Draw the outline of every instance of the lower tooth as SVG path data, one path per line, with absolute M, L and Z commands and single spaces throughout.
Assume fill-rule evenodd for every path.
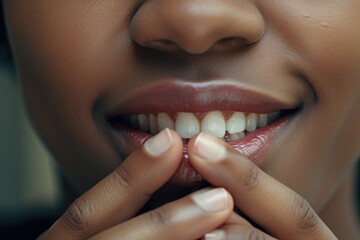
M 244 132 L 241 132 L 237 133 L 229 134 L 229 138 L 231 141 L 235 141 L 240 139 L 244 137 L 245 137 L 245 133 Z

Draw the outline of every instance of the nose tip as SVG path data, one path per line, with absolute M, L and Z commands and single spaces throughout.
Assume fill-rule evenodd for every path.
M 134 16 L 131 23 L 131 34 L 134 41 L 138 44 L 144 47 L 165 51 L 170 51 L 181 50 L 191 54 L 201 54 L 210 50 L 210 49 L 223 50 L 240 47 L 257 42 L 264 33 L 264 22 L 261 14 L 256 7 L 250 1 L 228 0 L 151 0 L 145 2 L 138 10 Z

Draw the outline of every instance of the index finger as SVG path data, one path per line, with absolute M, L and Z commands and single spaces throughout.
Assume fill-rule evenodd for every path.
M 48 231 L 41 239 L 81 239 L 87 238 L 103 230 L 121 222 L 133 216 L 144 204 L 148 200 L 152 193 L 161 187 L 175 172 L 180 162 L 182 153 L 182 143 L 176 132 L 166 129 L 146 142 L 140 149 L 133 152 L 117 169 L 80 197 L 70 206 L 64 214 Z
M 245 156 L 234 149 L 229 145 L 214 137 L 206 134 L 202 133 L 195 138 L 191 140 L 188 145 L 188 153 L 193 167 L 208 181 L 215 186 L 224 187 L 232 194 L 236 206 L 241 209 L 244 213 L 257 223 L 275 236 L 281 239 L 316 239 L 336 239 L 336 238 L 316 213 L 305 199 L 283 184 L 263 171 Z

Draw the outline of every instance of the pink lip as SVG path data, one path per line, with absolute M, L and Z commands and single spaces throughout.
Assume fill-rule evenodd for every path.
M 263 165 L 264 163 L 266 153 L 271 146 L 274 140 L 285 127 L 289 119 L 285 117 L 263 128 L 257 130 L 249 134 L 245 137 L 236 141 L 228 142 L 233 148 L 246 155 L 251 160 L 258 165 Z M 121 123 L 118 122 L 113 126 L 117 129 L 116 134 L 117 141 L 125 153 L 127 155 L 145 143 L 152 135 L 148 133 L 133 129 Z M 204 180 L 191 166 L 187 152 L 187 147 L 184 143 L 182 162 L 170 181 L 173 184 L 184 186 L 193 186 Z
M 269 95 L 240 88 L 236 86 L 222 85 L 199 86 L 195 87 L 187 85 L 181 86 L 168 83 L 154 86 L 145 90 L 138 91 L 122 100 L 120 104 L 107 115 L 112 127 L 112 132 L 115 137 L 115 142 L 126 156 L 139 147 L 148 139 L 153 135 L 131 128 L 122 122 L 115 119 L 117 116 L 132 115 L 143 113 L 176 112 L 205 112 L 213 110 L 250 112 L 257 113 L 269 113 L 281 110 L 295 109 L 299 104 L 286 102 Z M 251 160 L 260 165 L 264 164 L 265 160 L 270 158 L 266 154 L 275 141 L 275 139 L 285 127 L 289 121 L 289 117 L 283 117 L 277 121 L 263 128 L 256 130 L 240 140 L 229 142 L 235 149 L 244 154 Z M 170 181 L 176 185 L 193 186 L 202 181 L 202 178 L 190 165 L 187 153 L 187 146 L 184 144 L 182 161 L 178 169 Z

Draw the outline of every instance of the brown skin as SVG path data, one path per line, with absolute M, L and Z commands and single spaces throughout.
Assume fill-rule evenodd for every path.
M 130 1 L 90 1 L 4 0 L 4 6 L 6 19 L 16 61 L 32 121 L 47 145 L 79 191 L 84 192 L 114 170 L 124 159 L 107 134 L 102 123 L 104 116 L 92 116 L 94 105 L 100 105 L 107 109 L 120 101 L 123 95 L 166 76 L 206 83 L 206 77 L 234 78 L 246 84 L 261 86 L 287 96 L 295 94 L 304 107 L 292 129 L 293 140 L 284 145 L 261 170 L 257 168 L 259 179 L 267 179 L 274 184 L 248 189 L 241 187 L 243 183 L 235 181 L 248 173 L 234 171 L 250 164 L 244 157 L 228 148 L 229 154 L 222 163 L 225 176 L 233 176 L 234 182 L 219 179 L 212 172 L 212 165 L 202 165 L 200 159 L 191 154 L 194 166 L 212 185 L 224 187 L 230 194 L 228 208 L 210 216 L 200 210 L 198 216 L 190 216 L 183 222 L 174 220 L 165 227 L 155 214 L 146 215 L 130 220 L 146 201 L 148 196 L 167 182 L 171 175 L 155 180 L 148 186 L 149 177 L 141 173 L 144 159 L 151 159 L 143 149 L 136 151 L 119 167 L 120 171 L 127 161 L 132 174 L 128 188 L 121 177 L 116 182 L 121 184 L 116 189 L 111 176 L 124 176 L 113 173 L 80 198 L 77 206 L 84 211 L 86 226 L 82 227 L 71 221 L 67 212 L 44 239 L 53 239 L 66 233 L 74 239 L 92 236 L 116 225 L 112 230 L 101 233 L 110 236 L 130 236 L 139 226 L 148 233 L 149 239 L 161 239 L 151 229 L 158 228 L 164 239 L 179 235 L 179 229 L 188 229 L 201 218 L 205 227 L 190 231 L 183 239 L 197 238 L 216 228 L 223 228 L 230 234 L 246 235 L 251 227 L 240 217 L 231 213 L 231 201 L 252 219 L 266 229 L 271 236 L 282 239 L 332 239 L 330 229 L 311 211 L 308 220 L 297 225 L 302 214 L 296 214 L 298 194 L 304 197 L 340 239 L 355 239 L 358 224 L 355 219 L 351 191 L 352 168 L 360 155 L 360 30 L 360 0 L 302 1 L 174 0 Z M 158 159 L 168 159 L 160 165 L 149 164 L 148 169 L 166 168 L 170 173 L 174 172 L 179 161 L 181 142 L 173 132 L 174 147 Z M 168 218 L 194 204 L 189 196 L 160 208 L 160 212 Z M 115 220 L 111 213 L 125 208 L 130 210 Z M 170 44 L 156 45 L 149 42 L 166 39 Z M 110 199 L 105 197 L 118 188 L 118 196 Z M 345 219 L 340 223 L 334 224 L 332 219 Z M 221 41 L 230 36 L 237 41 Z M 103 206 L 100 212 L 90 206 Z M 270 195 L 278 191 L 283 198 Z M 273 222 L 269 215 L 280 220 Z M 258 208 L 250 207 L 255 201 Z M 190 152 L 195 147 L 190 143 Z

